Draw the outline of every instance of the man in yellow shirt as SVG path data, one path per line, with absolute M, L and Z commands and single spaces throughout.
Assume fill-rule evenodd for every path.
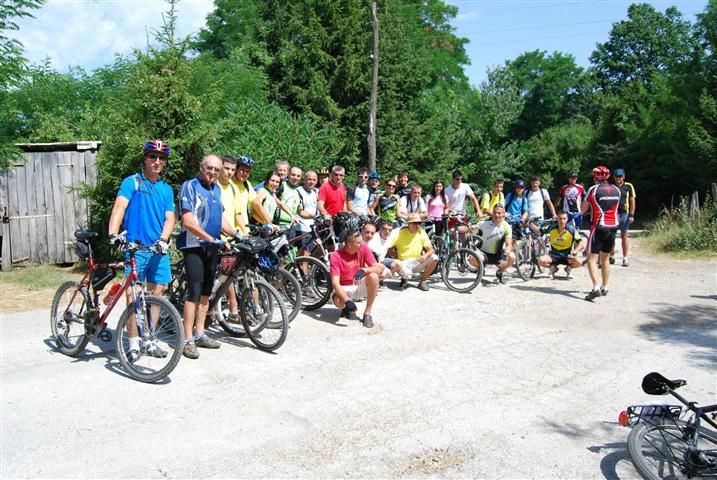
M 222 168 L 218 178 L 218 182 L 221 192 L 221 200 L 223 208 L 223 213 L 229 223 L 236 231 L 239 227 L 239 223 L 240 207 L 238 195 L 238 189 L 231 181 L 235 173 L 237 161 L 233 156 L 222 156 Z M 227 236 L 222 238 L 227 241 Z
M 505 204 L 503 189 L 504 187 L 504 180 L 501 178 L 495 180 L 492 192 L 485 192 L 482 196 L 480 204 L 481 211 L 483 215 L 491 216 L 493 209 L 496 204 Z
M 248 224 L 250 216 L 249 205 L 257 195 L 248 179 L 254 166 L 254 162 L 251 157 L 242 155 L 237 158 L 236 171 L 232 180 L 233 185 L 237 188 L 238 208 L 239 215 L 237 228 L 243 236 L 249 236 Z M 269 223 L 270 219 L 266 219 L 263 223 Z
M 399 272 L 402 278 L 401 283 L 402 288 L 406 286 L 407 280 L 414 273 L 422 273 L 418 286 L 420 290 L 425 291 L 429 290 L 426 281 L 436 268 L 438 261 L 434 248 L 425 231 L 421 227 L 421 219 L 418 213 L 410 213 L 407 219 L 408 225 L 400 229 L 397 235 L 390 238 L 388 242 L 388 248 L 396 247 L 397 257 L 404 265 Z

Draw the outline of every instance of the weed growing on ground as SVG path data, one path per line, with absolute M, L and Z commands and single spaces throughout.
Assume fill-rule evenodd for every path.
M 647 226 L 648 236 L 648 242 L 655 250 L 660 252 L 717 255 L 717 205 L 710 195 L 707 195 L 701 208 L 699 218 L 691 219 L 689 213 L 689 206 L 686 198 L 682 198 L 678 208 L 663 209 L 658 219 Z

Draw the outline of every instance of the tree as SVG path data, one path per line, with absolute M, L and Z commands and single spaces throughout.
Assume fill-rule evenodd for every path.
M 19 30 L 18 19 L 26 17 L 32 17 L 31 11 L 38 8 L 43 4 L 45 0 L 5 0 L 0 5 L 0 106 L 6 103 L 9 90 L 15 87 L 23 79 L 26 68 L 26 60 L 23 56 L 23 45 L 17 40 L 9 37 L 10 32 Z M 0 171 L 6 169 L 12 160 L 18 158 L 20 154 L 19 150 L 13 146 L 13 138 L 6 136 L 5 132 L 0 132 Z M 0 120 L 5 121 L 9 114 L 4 108 L 0 107 Z
M 513 136 L 518 139 L 527 139 L 551 126 L 557 125 L 573 116 L 578 109 L 575 101 L 576 93 L 583 72 L 582 68 L 578 67 L 573 56 L 555 52 L 551 55 L 547 55 L 545 51 L 536 50 L 519 55 L 515 60 L 505 63 L 525 100 L 525 106 L 516 124 L 512 130 Z

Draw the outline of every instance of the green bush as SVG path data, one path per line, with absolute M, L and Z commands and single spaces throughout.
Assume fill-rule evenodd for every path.
M 689 205 L 686 198 L 682 198 L 678 208 L 664 209 L 657 220 L 650 224 L 647 228 L 651 242 L 658 251 L 678 253 L 700 253 L 717 254 L 717 205 L 711 196 L 707 195 L 701 208 L 699 218 L 691 219 L 689 215 Z

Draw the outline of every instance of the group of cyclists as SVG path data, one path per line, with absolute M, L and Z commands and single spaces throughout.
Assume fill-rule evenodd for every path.
M 481 262 L 497 266 L 496 279 L 503 284 L 505 271 L 516 262 L 514 239 L 527 227 L 549 239 L 550 249 L 536 260 L 553 278 L 561 264 L 567 276 L 586 262 L 593 287 L 585 299 L 590 300 L 607 295 L 617 229 L 622 233 L 622 266 L 628 266 L 628 230 L 635 217 L 635 191 L 622 169 L 613 170 L 614 184 L 608 181 L 612 173 L 602 165 L 592 170 L 594 184 L 586 189 L 578 183 L 578 172 L 571 172 L 555 203 L 538 178 L 513 180 L 513 191 L 504 193 L 505 180 L 497 178 L 491 190 L 478 197 L 459 171 L 453 172 L 450 184 L 437 179 L 425 196 L 421 185 L 410 183 L 408 171 L 386 177 L 359 167 L 355 183 L 347 184 L 344 166 L 305 171 L 281 161 L 254 187 L 249 179 L 255 165 L 252 157 L 206 155 L 200 162 L 198 175 L 182 183 L 176 199 L 171 186 L 161 178 L 172 150 L 163 140 L 146 141 L 139 171 L 123 180 L 116 197 L 109 222 L 109 241 L 113 244 L 138 241 L 161 253 L 138 252 L 136 262 L 139 278 L 153 294 L 162 295 L 171 278 L 168 250 L 178 217 L 182 227 L 175 244 L 184 257 L 187 279 L 187 293 L 183 308 L 184 338 L 183 355 L 195 359 L 199 357 L 198 348 L 219 348 L 221 344 L 205 334 L 205 320 L 219 260 L 219 250 L 230 238 L 251 236 L 253 223 L 266 231 L 287 230 L 297 235 L 310 231 L 314 222 L 321 218 L 343 217 L 337 248 L 329 259 L 333 302 L 345 318 L 356 318 L 356 300 L 367 299 L 361 322 L 368 328 L 374 325 L 371 310 L 382 281 L 398 275 L 402 289 L 415 274 L 419 276 L 417 287 L 423 291 L 430 290 L 427 281 L 439 262 L 435 248 L 425 231 L 427 227 L 440 235 L 454 217 L 466 215 L 468 204 L 472 205 L 472 231 L 477 231 L 483 241 L 477 251 Z M 129 333 L 130 357 L 139 355 L 139 339 Z M 229 292 L 229 316 L 238 316 L 236 298 Z M 585 240 L 579 231 L 590 214 L 589 235 Z M 158 348 L 154 355 L 166 354 Z

